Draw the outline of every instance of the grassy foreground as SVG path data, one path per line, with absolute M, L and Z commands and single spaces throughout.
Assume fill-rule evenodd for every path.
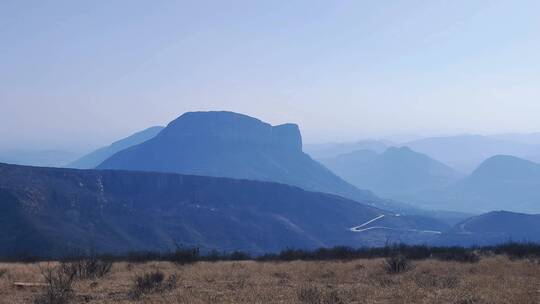
M 344 261 L 305 261 L 271 262 L 241 261 L 199 262 L 192 264 L 180 265 L 169 262 L 150 262 L 140 263 L 116 262 L 103 276 L 74 280 L 65 303 L 446 303 L 466 304 L 479 303 L 540 303 L 540 266 L 537 259 L 510 259 L 502 255 L 481 257 L 479 262 L 467 263 L 430 259 L 408 262 L 407 266 L 393 274 L 388 268 L 387 260 L 381 258 Z M 45 283 L 46 271 L 59 268 L 59 263 L 0 263 L 0 303 L 52 303 L 42 297 L 48 286 L 16 287 L 13 282 Z

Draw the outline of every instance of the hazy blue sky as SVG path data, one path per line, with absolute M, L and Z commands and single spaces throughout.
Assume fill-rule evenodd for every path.
M 151 125 L 164 124 L 187 110 L 232 110 L 255 116 L 272 123 L 295 122 L 300 124 L 306 141 L 345 140 L 369 136 L 415 133 L 491 133 L 513 131 L 540 131 L 540 1 L 435 1 L 313 1 L 133 1 L 47 1 L 1 0 L 0 8 L 0 147 L 86 148 L 100 145 Z

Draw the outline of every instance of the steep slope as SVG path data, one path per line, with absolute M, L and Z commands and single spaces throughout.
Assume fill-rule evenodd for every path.
M 438 137 L 421 139 L 403 144 L 418 152 L 425 154 L 450 166 L 464 173 L 469 174 L 482 162 L 486 159 L 493 156 L 503 154 L 508 155 L 512 155 L 524 158 L 534 155 L 539 155 L 540 147 L 519 142 L 500 139 L 477 135 L 460 135 L 462 136 Z
M 277 182 L 298 186 L 306 190 L 337 194 L 368 204 L 390 208 L 395 206 L 378 198 L 368 191 L 362 191 L 342 180 L 302 151 L 302 140 L 298 126 L 294 124 L 272 126 L 257 119 L 245 115 L 229 112 L 190 112 L 184 114 L 172 122 L 155 137 L 143 143 L 119 152 L 99 165 L 98 169 L 115 169 L 166 172 L 222 177 L 227 177 Z
M 384 152 L 380 154 L 364 150 L 342 155 L 331 159 L 322 160 L 323 164 L 347 181 L 358 187 L 370 190 L 381 196 L 399 200 L 414 201 L 417 194 L 421 192 L 442 189 L 459 178 L 459 173 L 447 166 L 423 154 L 415 152 L 405 146 L 401 148 L 389 148 Z
M 75 250 L 95 249 L 101 252 L 119 252 L 131 250 L 167 250 L 178 244 L 199 246 L 204 249 L 239 250 L 258 252 L 279 250 L 287 247 L 308 248 L 323 246 L 344 245 L 356 246 L 383 245 L 387 240 L 421 242 L 432 239 L 434 235 L 419 230 L 440 230 L 446 227 L 434 220 L 417 217 L 398 216 L 333 195 L 305 191 L 299 188 L 275 183 L 150 172 L 83 170 L 29 167 L 0 164 L 0 256 L 25 254 L 46 255 L 58 255 Z M 386 216 L 377 224 L 385 227 L 362 232 L 354 232 L 349 229 L 382 215 Z
M 144 142 L 156 136 L 164 127 L 158 126 L 154 126 L 117 141 L 106 147 L 101 148 L 90 153 L 67 165 L 66 167 L 82 169 L 89 169 L 94 168 L 116 153 L 130 147 Z
M 505 211 L 495 211 L 473 217 L 462 222 L 446 233 L 443 233 L 435 243 L 443 245 L 491 245 L 510 241 L 525 242 L 540 242 L 540 215 L 535 215 L 509 212 Z
M 504 156 L 500 155 L 489 158 L 484 162 L 469 176 L 448 189 L 449 203 L 456 207 L 462 208 L 474 208 L 475 211 L 485 211 L 501 209 L 519 212 L 540 212 L 540 165 L 526 160 L 511 156 Z

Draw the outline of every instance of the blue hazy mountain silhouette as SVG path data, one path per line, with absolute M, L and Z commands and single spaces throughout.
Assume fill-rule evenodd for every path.
M 286 124 L 274 126 L 249 116 L 231 112 L 188 112 L 173 121 L 155 137 L 143 143 L 126 149 L 117 153 L 98 166 L 99 169 L 112 169 L 169 172 L 219 177 L 227 177 L 276 182 L 294 185 L 310 191 L 316 191 L 336 194 L 366 203 L 391 208 L 395 204 L 378 198 L 370 192 L 361 190 L 344 181 L 322 165 L 314 160 L 302 151 L 302 140 L 299 128 L 296 124 Z
M 347 181 L 358 187 L 370 190 L 381 196 L 399 200 L 414 200 L 415 195 L 420 192 L 442 189 L 457 180 L 461 176 L 455 170 L 423 154 L 413 151 L 407 147 L 392 147 L 379 154 L 372 151 L 362 150 L 346 154 L 333 158 L 322 160 L 323 164 Z
M 540 242 L 540 215 L 536 214 L 526 214 L 503 211 L 495 211 L 469 218 L 458 224 L 452 229 L 442 234 L 440 239 L 435 243 L 441 245 L 463 245 L 467 246 L 476 245 L 489 245 L 511 241 L 520 242 Z
M 295 187 L 277 183 L 164 173 L 105 170 L 84 170 L 34 167 L 0 164 L 0 256 L 28 254 L 35 255 L 59 255 L 92 249 L 101 252 L 123 252 L 133 250 L 168 250 L 179 244 L 199 247 L 203 249 L 240 250 L 259 253 L 284 249 L 288 247 L 305 248 L 340 245 L 359 246 L 382 246 L 389 240 L 417 243 L 432 240 L 435 235 L 412 232 L 411 229 L 440 230 L 449 228 L 437 221 L 416 216 L 395 216 L 385 211 L 334 195 L 307 191 Z M 355 233 L 349 229 L 381 215 L 388 215 L 377 224 L 390 228 Z
M 64 166 L 81 156 L 81 153 L 59 150 L 37 150 L 15 149 L 2 149 L 0 152 L 0 162 L 23 165 L 37 166 L 58 167 Z
M 108 146 L 96 150 L 67 165 L 66 167 L 82 169 L 87 169 L 94 168 L 116 153 L 120 151 L 148 140 L 156 136 L 164 127 L 158 126 L 154 126 L 117 141 Z
M 485 161 L 470 175 L 448 189 L 448 196 L 449 203 L 462 209 L 467 208 L 477 211 L 499 210 L 499 209 L 523 212 L 540 212 L 540 164 L 512 156 L 499 155 L 490 158 Z
M 524 158 L 540 155 L 540 146 L 526 143 L 499 138 L 477 135 L 457 135 L 459 136 L 437 137 L 426 138 L 402 144 L 418 152 L 423 153 L 454 168 L 464 173 L 469 174 L 485 160 L 496 155 L 512 155 Z
M 308 144 L 304 146 L 304 151 L 317 160 L 322 159 L 326 159 L 335 157 L 339 155 L 351 153 L 356 151 L 365 150 L 372 151 L 378 153 L 380 153 L 387 149 L 390 146 L 394 145 L 393 143 L 388 141 L 382 140 L 373 140 L 367 139 L 359 141 L 348 143 L 330 143 L 312 144 Z

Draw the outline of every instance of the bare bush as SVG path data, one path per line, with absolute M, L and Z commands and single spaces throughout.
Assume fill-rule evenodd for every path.
M 45 280 L 46 284 L 47 284 L 43 292 L 34 299 L 34 304 L 67 304 L 71 302 L 74 296 L 72 286 L 76 276 L 75 272 L 60 266 L 54 267 L 48 266 L 45 268 L 41 268 L 41 274 Z
M 75 273 L 76 278 L 80 280 L 101 278 L 108 274 L 112 270 L 113 262 L 108 260 L 100 259 L 96 257 L 85 258 L 66 262 L 62 262 L 61 265 L 65 272 L 71 272 Z
M 145 295 L 175 289 L 177 282 L 177 278 L 176 274 L 173 274 L 166 279 L 164 273 L 158 270 L 140 275 L 137 275 L 134 279 L 131 291 L 131 296 L 136 299 L 140 298 Z
M 8 270 L 6 269 L 0 269 L 0 278 L 1 278 L 8 273 Z
M 412 265 L 410 261 L 404 256 L 400 254 L 398 254 L 390 257 L 386 259 L 383 265 L 383 266 L 387 273 L 392 274 L 396 274 L 405 272 L 411 269 Z

